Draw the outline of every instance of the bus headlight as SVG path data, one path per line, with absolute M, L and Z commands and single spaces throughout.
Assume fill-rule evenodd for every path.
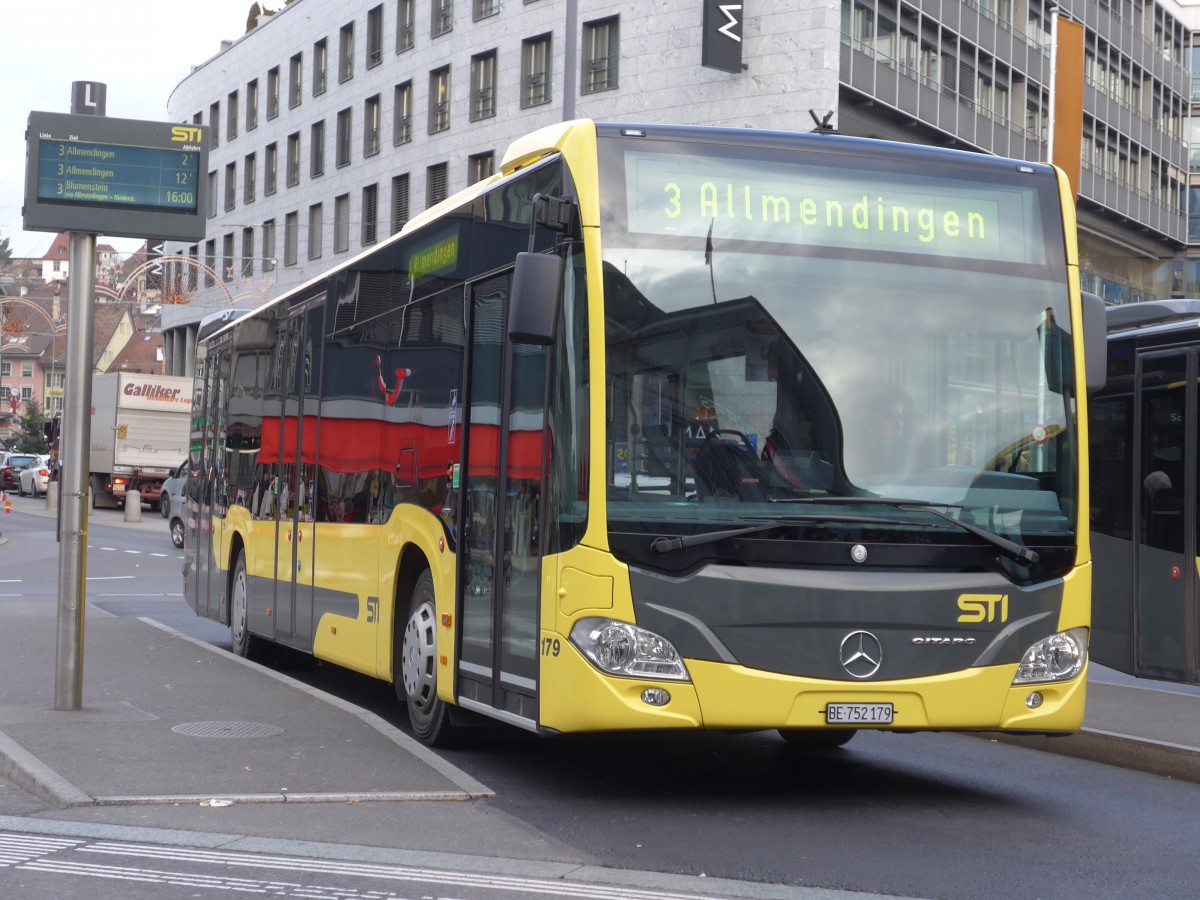
M 609 674 L 653 679 L 687 681 L 691 679 L 678 652 L 671 643 L 661 636 L 628 623 L 602 618 L 585 618 L 578 621 L 572 629 L 570 640 L 596 667 Z
M 1064 681 L 1074 678 L 1082 671 L 1087 655 L 1087 628 L 1077 628 L 1052 635 L 1037 642 L 1026 651 L 1019 665 L 1013 684 L 1025 684 Z

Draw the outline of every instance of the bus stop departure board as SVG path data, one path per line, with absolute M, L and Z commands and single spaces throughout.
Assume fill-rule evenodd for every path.
M 32 112 L 29 116 L 24 224 L 25 230 L 82 231 L 113 236 L 198 240 L 205 236 L 206 176 L 205 127 L 91 116 Z

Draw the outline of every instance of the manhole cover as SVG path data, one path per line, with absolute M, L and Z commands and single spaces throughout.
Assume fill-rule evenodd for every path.
M 276 726 L 262 723 L 230 721 L 183 723 L 172 728 L 173 732 L 187 736 L 214 738 L 254 738 L 275 736 L 282 733 L 282 729 Z

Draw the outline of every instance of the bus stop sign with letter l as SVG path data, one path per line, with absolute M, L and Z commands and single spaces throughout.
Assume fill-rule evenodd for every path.
M 109 118 L 101 115 L 61 114 L 35 111 L 28 114 L 26 182 L 23 228 L 30 231 L 83 232 L 117 237 L 150 238 L 195 241 L 205 236 L 207 193 L 206 128 L 198 125 Z

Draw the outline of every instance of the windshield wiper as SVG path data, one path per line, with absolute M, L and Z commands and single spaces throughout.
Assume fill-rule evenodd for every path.
M 911 522 L 896 519 L 836 514 L 818 514 L 812 514 L 760 517 L 754 518 L 770 518 L 769 522 L 732 529 L 702 533 L 684 536 L 660 536 L 651 542 L 650 549 L 660 555 L 692 547 L 704 545 L 768 530 L 792 523 L 829 522 L 858 524 L 869 524 L 910 525 Z
M 901 509 L 919 509 L 953 524 L 985 541 L 1003 552 L 1022 565 L 1031 566 L 1039 563 L 1040 555 L 1034 550 L 991 531 L 958 519 L 922 503 L 918 506 L 900 506 Z
M 962 509 L 959 504 L 894 498 L 859 496 L 829 496 L 821 497 L 791 498 L 777 501 L 792 504 L 868 505 L 876 504 L 891 506 L 901 510 L 926 512 L 959 527 L 995 547 L 1022 565 L 1030 566 L 1038 563 L 1040 558 L 1036 551 L 993 532 L 953 517 L 934 507 Z

